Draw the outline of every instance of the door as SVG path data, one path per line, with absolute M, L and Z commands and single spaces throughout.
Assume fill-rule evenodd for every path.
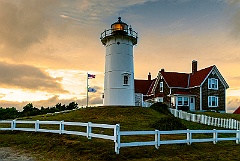
M 190 97 L 190 111 L 195 111 L 195 97 Z

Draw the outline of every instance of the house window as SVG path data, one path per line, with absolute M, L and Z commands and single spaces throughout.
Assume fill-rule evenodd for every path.
M 128 76 L 126 75 L 124 75 L 124 83 L 122 84 L 126 85 L 130 85 L 128 83 L 129 79 L 128 81 Z
M 187 97 L 178 97 L 178 106 L 189 106 L 189 98 Z
M 216 96 L 208 96 L 208 106 L 211 107 L 218 107 L 218 97 Z
M 218 79 L 213 78 L 209 78 L 208 81 L 208 88 L 211 89 L 218 90 Z
M 160 92 L 163 92 L 163 82 L 160 82 Z
M 184 105 L 182 103 L 182 97 L 178 97 L 178 105 L 180 106 Z
M 184 106 L 188 106 L 188 97 L 184 97 Z

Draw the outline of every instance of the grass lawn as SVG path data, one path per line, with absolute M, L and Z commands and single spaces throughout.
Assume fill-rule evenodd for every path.
M 25 152 L 29 152 L 38 160 L 55 160 L 59 161 L 92 160 L 131 160 L 135 161 L 148 160 L 225 160 L 240 160 L 240 145 L 238 145 L 233 141 L 218 142 L 215 146 L 213 143 L 194 143 L 191 145 L 182 144 L 172 145 L 161 145 L 158 150 L 153 146 L 133 147 L 121 148 L 119 155 L 115 154 L 114 149 L 114 142 L 109 140 L 99 139 L 93 138 L 89 141 L 86 137 L 71 135 L 63 135 L 47 133 L 21 132 L 17 131 L 0 131 L 0 147 L 11 147 L 19 149 L 24 149 Z M 23 118 L 23 120 L 53 120 L 55 121 L 60 120 L 78 122 L 86 122 L 110 124 L 120 124 L 121 131 L 142 130 L 154 130 L 150 125 L 166 116 L 148 108 L 142 108 L 134 107 L 130 108 L 116 107 L 98 107 L 96 108 L 91 108 L 83 109 L 63 114 L 58 114 L 54 116 L 50 115 L 45 115 Z M 180 121 L 189 129 L 218 129 L 220 128 L 185 121 Z M 133 136 L 129 137 L 123 137 L 122 141 L 143 140 L 152 140 L 155 136 Z M 175 139 L 183 136 L 177 136 L 174 135 L 170 136 L 162 136 L 161 139 Z M 218 117 L 225 116 L 225 114 L 222 114 Z

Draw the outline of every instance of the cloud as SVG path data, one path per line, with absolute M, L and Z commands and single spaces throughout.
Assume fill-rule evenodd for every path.
M 227 99 L 227 111 L 231 113 L 232 111 L 233 113 L 235 109 L 240 106 L 240 97 L 232 96 L 228 96 Z
M 232 14 L 231 15 L 231 19 L 229 25 L 230 23 L 232 30 L 231 28 L 231 33 L 233 37 L 238 38 L 240 37 L 240 22 L 239 18 L 240 14 L 240 0 L 217 0 L 221 2 L 222 2 L 222 1 L 226 3 L 226 5 L 227 3 L 229 8 L 230 6 L 229 12 L 230 10 Z
M 21 102 L 13 101 L 0 100 L 1 107 L 14 107 L 19 110 L 21 111 L 25 105 L 29 104 L 27 103 L 32 103 L 34 107 L 40 108 L 43 107 L 52 107 L 59 103 L 67 105 L 72 102 L 76 102 L 77 103 L 79 107 L 86 106 L 86 98 L 81 99 L 75 98 L 77 97 L 66 99 L 61 99 L 60 100 L 59 95 L 55 95 L 50 98 L 45 100 L 33 101 L 32 102 L 26 101 Z M 91 97 L 91 99 L 89 101 L 89 106 L 95 105 L 102 104 L 102 100 L 101 97 Z
M 19 48 L 25 48 L 33 44 L 38 43 L 42 40 L 46 38 L 48 34 L 48 26 L 50 22 L 49 16 L 50 18 L 52 13 L 53 15 L 52 9 L 58 7 L 58 1 L 54 0 L 48 1 L 50 0 L 32 0 L 30 1 L 26 0 L 22 0 L 17 3 L 13 3 L 5 1 L 0 1 L 0 22 L 2 22 L 0 26 L 0 44 L 6 45 L 10 47 Z
M 33 102 L 27 101 L 19 102 L 15 101 L 11 101 L 1 100 L 0 101 L 1 106 L 0 107 L 14 107 L 19 110 L 22 110 L 24 106 L 28 104 L 28 103 L 32 103 L 34 106 L 35 107 L 39 108 L 44 107 L 52 107 L 56 105 L 58 103 L 64 104 L 67 105 L 70 103 L 75 101 L 76 102 L 80 102 L 80 103 L 84 102 L 84 100 L 76 101 L 76 98 L 66 99 L 59 99 L 59 96 L 57 95 L 55 95 L 50 98 L 46 100 L 32 101 Z
M 92 88 L 96 89 L 98 91 L 95 93 L 89 93 L 89 104 L 92 105 L 98 105 L 103 103 L 103 98 L 102 97 L 103 91 L 103 87 L 99 86 L 93 86 Z
M 226 2 L 230 4 L 239 4 L 240 2 L 239 0 L 224 0 Z M 222 1 L 223 0 L 218 0 L 218 1 Z
M 240 14 L 240 6 L 236 11 L 236 12 L 232 18 L 233 27 L 232 31 L 232 35 L 235 37 L 240 38 L 240 18 L 239 20 Z
M 43 91 L 51 93 L 67 93 L 67 91 L 63 90 L 60 84 L 61 79 L 59 78 L 53 78 L 47 73 L 39 68 L 28 65 L 16 64 L 9 64 L 5 62 L 0 62 L 0 87 L 5 88 L 16 88 L 25 89 L 33 91 Z
M 120 0 L 106 0 L 102 1 L 96 0 L 84 0 L 80 1 L 76 0 L 73 0 L 71 4 L 66 4 L 65 9 L 62 10 L 62 15 L 61 17 L 65 18 L 76 19 L 83 25 L 87 23 L 91 23 L 90 24 L 98 22 L 101 18 L 101 20 L 112 15 L 118 15 L 118 11 L 119 13 L 123 8 L 131 6 L 144 4 L 144 3 L 152 1 L 157 1 L 155 0 L 137 0 L 133 1 L 125 0 L 118 1 Z M 72 7 L 72 10 L 68 10 L 69 7 Z
M 44 107 L 52 107 L 56 105 L 58 103 L 64 104 L 67 105 L 72 102 L 77 102 L 78 104 L 84 102 L 84 99 L 78 100 L 76 99 L 78 98 L 63 99 L 59 99 L 59 96 L 58 95 L 54 95 L 54 96 L 46 100 L 44 100 L 36 101 L 32 102 L 34 106 L 39 108 L 43 106 Z

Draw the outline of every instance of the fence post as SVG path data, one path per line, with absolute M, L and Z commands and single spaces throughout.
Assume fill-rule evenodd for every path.
M 192 122 L 196 122 L 196 114 L 192 114 Z
M 91 125 L 93 123 L 89 122 L 88 121 L 87 130 L 87 138 L 90 139 L 91 139 L 92 128 Z
M 39 129 L 39 120 L 36 120 L 35 125 L 35 131 L 36 133 Z
M 237 125 L 236 127 L 237 123 L 236 125 L 237 121 L 235 119 L 234 122 L 234 129 L 237 129 Z
M 205 115 L 205 120 L 204 124 L 207 124 L 208 116 Z
M 211 125 L 214 126 L 214 124 L 215 118 L 213 116 L 211 119 Z
M 209 115 L 208 119 L 208 123 L 206 124 L 210 125 L 211 123 L 211 119 L 212 119 Z
M 228 126 L 231 130 L 231 125 L 232 119 L 229 119 L 229 126 Z
M 183 113 L 182 112 L 184 111 L 180 110 L 179 109 L 180 114 L 179 112 L 179 116 L 182 120 L 183 118 Z
M 177 117 L 177 110 L 175 108 L 174 112 L 174 116 Z
M 218 121 L 217 126 L 220 127 L 221 125 L 220 118 L 217 118 Z
M 11 123 L 11 127 L 12 131 L 16 128 L 16 120 L 13 120 Z
M 64 121 L 63 119 L 60 123 L 60 128 L 59 126 L 60 130 L 60 131 L 59 135 L 60 133 L 61 135 L 64 130 Z
M 204 117 L 205 119 L 204 115 L 201 115 L 201 123 L 204 124 Z
M 214 138 L 213 144 L 216 144 L 217 142 L 218 135 L 216 129 L 213 129 L 214 133 L 213 131 L 213 140 Z
M 160 135 L 159 130 L 155 130 L 155 148 L 158 149 L 160 145 L 159 142 L 160 144 Z
M 117 123 L 114 129 L 115 135 L 114 133 L 115 137 L 115 150 L 116 154 L 119 154 L 120 146 L 120 125 L 118 124 Z
M 236 130 L 236 144 L 239 144 L 240 138 L 240 130 Z
M 214 126 L 217 126 L 217 118 L 214 118 Z
M 187 130 L 187 141 L 188 141 L 187 145 L 191 145 L 191 141 L 192 137 L 191 131 L 188 129 Z

